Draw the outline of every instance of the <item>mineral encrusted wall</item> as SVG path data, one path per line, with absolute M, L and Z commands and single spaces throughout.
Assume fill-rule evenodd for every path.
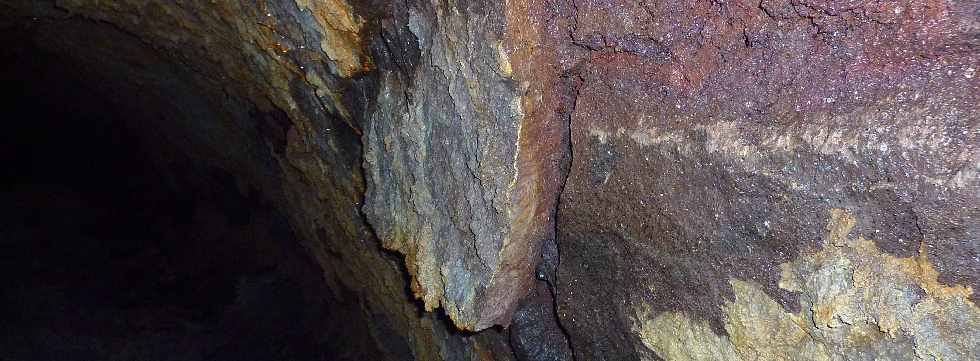
M 64 58 L 65 65 L 108 94 L 125 93 L 130 111 L 161 111 L 158 123 L 136 125 L 145 129 L 148 144 L 159 149 L 164 162 L 174 152 L 203 164 L 229 170 L 245 188 L 254 188 L 289 217 L 305 248 L 323 269 L 323 275 L 337 299 L 354 300 L 356 319 L 371 325 L 370 339 L 345 345 L 353 349 L 331 357 L 339 359 L 487 359 L 510 359 L 505 336 L 494 330 L 478 334 L 460 334 L 439 313 L 424 313 L 407 292 L 403 260 L 383 251 L 360 211 L 365 187 L 362 170 L 361 125 L 370 104 L 361 100 L 376 91 L 375 61 L 371 52 L 384 47 L 373 35 L 366 44 L 359 36 L 377 31 L 383 4 L 359 4 L 361 9 L 374 9 L 357 13 L 344 2 L 267 2 L 27 1 L 3 1 L 0 25 L 25 29 L 39 46 Z
M 590 50 L 571 120 L 573 164 L 561 197 L 557 226 L 561 258 L 558 277 L 559 313 L 578 355 L 587 359 L 660 358 L 671 360 L 768 359 L 975 359 L 978 347 L 950 335 L 976 338 L 978 264 L 978 93 L 977 2 L 794 2 L 691 2 L 651 4 L 584 2 L 575 7 L 571 41 Z
M 262 188 L 288 215 L 335 289 L 353 292 L 374 328 L 374 340 L 389 359 L 621 360 L 626 359 L 705 360 L 780 359 L 977 360 L 980 319 L 975 290 L 980 286 L 980 117 L 976 111 L 980 96 L 980 4 L 976 1 L 685 1 L 677 2 L 542 0 L 478 1 L 312 1 L 183 2 L 66 0 L 1 3 L 11 22 L 32 23 L 52 40 L 70 23 L 98 23 L 140 40 L 192 74 L 226 122 L 210 127 L 193 122 L 165 128 L 188 136 L 188 149 L 217 149 L 206 157 Z M 109 43 L 67 36 L 50 46 L 80 59 L 109 59 Z M 250 135 L 223 148 L 221 139 L 244 130 Z M 254 152 L 235 152 L 245 142 Z M 138 79 L 139 67 L 125 72 Z

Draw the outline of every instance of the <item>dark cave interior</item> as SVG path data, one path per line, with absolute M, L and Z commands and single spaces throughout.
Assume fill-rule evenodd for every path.
M 71 59 L 36 46 L 37 35 L 29 29 L 4 29 L 5 48 L 0 53 L 0 81 L 3 85 L 2 106 L 6 113 L 6 128 L 0 135 L 0 156 L 3 162 L 0 192 L 0 303 L 0 360 L 226 360 L 321 359 L 322 355 L 336 355 L 338 360 L 357 346 L 348 340 L 363 335 L 343 322 L 351 301 L 328 291 L 323 274 L 304 250 L 285 217 L 253 186 L 241 183 L 236 175 L 189 157 L 174 144 L 168 149 L 154 125 L 166 124 L 164 107 L 134 111 L 131 104 L 152 104 L 130 92 L 107 86 L 93 86 L 93 78 L 80 75 Z
M 270 1 L 0 0 L 0 101 L 6 120 L 0 138 L 0 361 L 115 360 L 442 360 L 493 361 L 818 359 L 823 360 L 980 360 L 980 25 L 980 0 L 691 2 L 600 0 L 433 1 L 314 0 Z

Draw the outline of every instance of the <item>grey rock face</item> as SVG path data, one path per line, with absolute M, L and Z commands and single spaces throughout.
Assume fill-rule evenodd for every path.
M 606 0 L 418 1 L 298 1 L 159 3 L 73 0 L 57 2 L 77 17 L 111 23 L 197 70 L 209 90 L 236 89 L 225 110 L 234 120 L 213 134 L 215 139 L 246 127 L 259 145 L 247 154 L 224 150 L 226 165 L 271 193 L 335 288 L 350 293 L 377 327 L 372 336 L 390 359 L 569 359 L 602 360 L 881 359 L 977 359 L 977 290 L 980 286 L 980 41 L 976 1 L 919 0 L 860 3 L 800 1 L 724 2 L 645 2 Z M 427 312 L 442 308 L 449 319 L 417 310 L 414 297 Z
M 382 25 L 385 57 L 393 59 L 392 67 L 378 71 L 379 91 L 364 127 L 364 165 L 367 181 L 364 211 L 385 247 L 403 254 L 411 279 L 411 289 L 429 311 L 441 306 L 459 328 L 478 331 L 494 325 L 507 325 L 519 301 L 532 287 L 532 272 L 539 259 L 541 241 L 553 238 L 553 205 L 556 200 L 560 163 L 551 158 L 563 156 L 564 125 L 529 113 L 526 107 L 541 100 L 530 95 L 532 86 L 523 74 L 516 74 L 507 49 L 513 46 L 507 34 L 504 3 L 414 3 L 397 11 L 396 17 Z
M 380 72 L 380 90 L 364 133 L 366 181 L 365 212 L 386 248 L 405 254 L 407 265 L 413 277 L 412 289 L 430 311 L 441 306 L 459 326 L 472 329 L 485 328 L 499 320 L 488 319 L 475 308 L 500 267 L 502 246 L 510 234 L 513 204 L 509 196 L 517 175 L 516 162 L 518 128 L 522 120 L 516 84 L 502 70 L 500 64 L 507 61 L 500 49 L 500 10 L 488 4 L 486 8 L 460 4 L 453 6 L 419 4 L 406 10 L 401 24 L 392 24 L 386 34 L 394 34 L 394 39 L 384 38 L 385 42 L 397 42 L 407 36 L 421 52 L 401 66 Z

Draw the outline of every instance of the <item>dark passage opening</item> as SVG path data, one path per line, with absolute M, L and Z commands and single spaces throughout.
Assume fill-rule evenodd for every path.
M 168 110 L 120 106 L 147 103 L 126 91 L 100 86 L 82 75 L 71 59 L 36 46 L 37 35 L 30 28 L 4 28 L 4 48 L 0 52 L 0 81 L 4 93 L 0 99 L 5 119 L 0 140 L 0 360 L 245 360 L 320 359 L 325 350 L 337 347 L 329 329 L 332 306 L 321 273 L 303 250 L 285 218 L 258 191 L 221 168 L 201 164 L 184 149 L 164 149 L 155 130 Z

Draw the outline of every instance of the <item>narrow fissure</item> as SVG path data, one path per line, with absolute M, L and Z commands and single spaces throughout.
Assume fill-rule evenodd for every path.
M 978 123 L 978 2 L 935 0 L 851 4 L 775 0 L 759 3 L 538 0 L 399 1 L 369 0 L 304 1 L 0 0 L 0 108 L 5 114 L 0 147 L 0 360 L 482 360 L 486 361 L 824 359 L 980 359 L 979 244 Z

